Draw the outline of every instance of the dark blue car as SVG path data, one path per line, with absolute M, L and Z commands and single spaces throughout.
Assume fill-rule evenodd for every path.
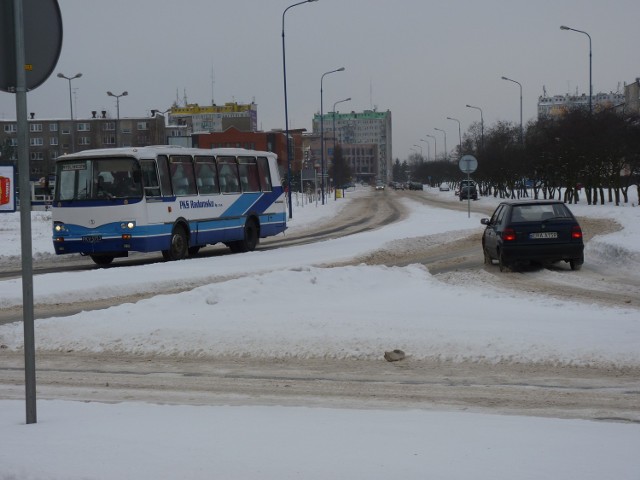
M 501 271 L 523 263 L 536 263 L 545 264 L 563 261 L 568 262 L 572 270 L 579 270 L 584 262 L 583 249 L 584 251 L 583 235 L 580 225 L 567 206 L 561 201 L 548 200 L 546 201 L 506 201 L 499 204 L 491 218 L 482 218 L 481 223 L 486 226 L 482 239 L 485 264 L 492 264 L 494 259 L 498 261 Z

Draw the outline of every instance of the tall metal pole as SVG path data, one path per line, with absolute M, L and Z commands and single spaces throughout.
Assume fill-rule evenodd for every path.
M 321 129 L 321 187 L 322 205 L 326 204 L 325 203 L 325 161 L 324 154 L 325 150 L 324 143 L 324 133 L 323 110 L 323 81 L 325 76 L 332 73 L 344 71 L 345 69 L 344 67 L 340 67 L 340 68 L 330 71 L 324 73 L 321 77 L 321 87 L 320 91 L 321 95 L 321 111 L 320 115 Z
M 82 77 L 82 73 L 78 73 L 72 77 L 68 77 L 61 73 L 58 73 L 56 77 L 61 78 L 68 80 L 69 88 L 70 111 L 71 127 L 71 153 L 75 152 L 75 126 L 73 120 L 74 120 L 73 109 L 72 95 L 71 80 Z
M 459 157 L 463 156 L 462 155 L 461 135 L 461 123 L 458 119 L 450 117 L 445 117 L 449 120 L 450 120 L 454 121 L 458 123 L 459 137 Z
M 466 107 L 469 108 L 476 109 L 480 111 L 481 121 L 481 150 L 484 150 L 484 130 L 483 113 L 482 109 L 480 107 L 474 106 L 467 104 Z
M 426 134 L 426 136 L 432 138 L 434 141 L 434 161 L 437 161 L 437 139 L 434 135 Z
M 428 162 L 430 159 L 430 154 L 429 149 L 430 151 L 430 145 L 429 141 L 422 139 L 419 140 L 426 143 L 427 143 L 427 153 L 426 157 Z
M 589 112 L 592 113 L 592 98 L 593 94 L 592 85 L 592 45 L 591 36 L 587 32 L 580 30 L 568 27 L 563 25 L 564 26 L 560 26 L 560 30 L 567 30 L 576 32 L 584 34 L 588 37 L 589 41 Z
M 333 107 L 333 155 L 335 184 L 334 193 L 334 200 L 337 200 L 337 193 L 340 179 L 338 178 L 337 171 L 335 168 L 335 162 L 336 140 L 336 127 L 335 123 L 336 107 L 337 104 L 349 101 L 352 99 L 350 97 L 345 99 L 334 102 Z
M 435 128 L 433 129 L 442 132 L 444 135 L 444 158 L 446 162 L 447 160 L 447 154 L 446 137 L 446 133 L 444 130 L 437 128 Z
M 32 250 L 31 215 L 31 201 L 30 192 L 28 147 L 29 143 L 27 112 L 27 96 L 25 62 L 24 20 L 22 0 L 14 0 L 15 51 L 16 69 L 16 106 L 18 133 L 18 144 L 17 148 L 19 171 L 19 187 L 21 235 L 23 312 L 25 375 L 26 419 L 27 424 L 37 423 L 36 398 L 35 342 L 34 329 Z
M 107 93 L 108 96 L 116 97 L 117 111 L 116 133 L 116 147 L 120 146 L 119 124 L 120 120 L 119 105 L 119 98 L 128 95 L 128 92 L 126 91 L 119 95 L 116 95 L 109 91 Z
M 286 155 L 287 159 L 288 180 L 287 185 L 288 193 L 289 219 L 292 219 L 292 200 L 291 177 L 292 176 L 291 167 L 290 142 L 289 135 L 288 110 L 287 95 L 286 65 L 285 46 L 285 15 L 290 8 L 303 4 L 318 1 L 316 0 L 306 0 L 291 5 L 284 10 L 282 16 L 282 47 L 283 69 L 284 96 L 285 116 Z
M 515 83 L 519 86 L 520 92 L 520 136 L 521 144 L 524 144 L 523 123 L 522 101 L 523 97 L 522 90 L 522 84 L 519 82 L 510 78 L 503 76 L 502 75 L 501 79 Z

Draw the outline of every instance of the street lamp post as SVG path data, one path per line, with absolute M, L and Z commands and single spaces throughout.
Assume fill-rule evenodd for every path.
M 73 113 L 72 91 L 71 84 L 71 80 L 82 77 L 82 73 L 78 73 L 72 77 L 68 77 L 61 73 L 58 73 L 57 76 L 59 78 L 63 78 L 68 80 L 69 86 L 70 111 L 71 127 L 71 153 L 75 152 L 74 131 L 75 129 L 73 123 L 74 118 Z
M 430 161 L 430 154 L 429 149 L 430 151 L 430 145 L 429 141 L 428 141 L 424 139 L 420 139 L 420 141 L 427 143 L 427 161 Z
M 333 107 L 333 149 L 334 171 L 335 182 L 334 195 L 334 200 L 337 200 L 337 190 L 339 185 L 337 171 L 335 167 L 335 162 L 336 140 L 336 128 L 335 121 L 336 109 L 336 105 L 340 103 L 351 101 L 351 97 L 334 102 Z
M 458 119 L 450 117 L 445 117 L 449 120 L 450 120 L 454 121 L 458 123 L 459 137 L 459 155 L 461 158 L 462 154 L 461 133 L 461 123 Z
M 434 161 L 437 161 L 437 139 L 434 135 L 426 134 L 426 136 L 432 138 L 434 141 Z
M 560 28 L 562 30 L 567 30 L 576 32 L 584 34 L 588 37 L 589 41 L 589 112 L 592 113 L 592 97 L 593 93 L 592 88 L 592 47 L 591 36 L 587 32 L 562 25 Z
M 442 132 L 444 135 L 444 158 L 446 162 L 447 160 L 447 154 L 446 137 L 446 133 L 444 130 L 437 128 L 435 128 L 433 129 Z
M 119 123 L 120 119 L 119 108 L 119 98 L 128 95 L 128 91 L 124 91 L 122 94 L 118 95 L 113 94 L 111 91 L 108 91 L 106 95 L 114 97 L 116 98 L 117 110 L 116 132 L 116 147 L 119 147 Z
M 335 123 L 336 105 L 340 103 L 351 101 L 351 97 L 345 99 L 337 101 L 333 104 L 333 137 L 334 143 L 333 148 L 335 153 L 336 143 L 336 127 Z
M 323 81 L 325 76 L 329 74 L 344 71 L 345 69 L 344 67 L 340 67 L 340 68 L 330 71 L 324 73 L 321 77 L 321 87 L 320 91 L 321 95 L 321 111 L 320 115 L 321 129 L 321 189 L 322 205 L 326 204 L 325 203 L 325 161 L 324 154 L 325 150 L 324 145 L 324 133 L 323 110 Z
M 420 158 L 422 162 L 423 159 L 423 150 L 422 146 L 415 144 L 412 146 L 419 148 L 420 150 Z
M 476 109 L 480 111 L 481 121 L 481 150 L 484 150 L 484 130 L 483 113 L 482 109 L 480 107 L 474 106 L 467 104 L 466 107 L 469 108 Z
M 290 8 L 303 4 L 318 1 L 316 0 L 306 0 L 291 5 L 284 10 L 282 16 L 282 47 L 283 69 L 284 96 L 285 116 L 286 153 L 287 157 L 288 181 L 287 187 L 288 191 L 289 219 L 292 219 L 292 202 L 291 179 L 292 174 L 291 169 L 290 141 L 289 136 L 288 111 L 287 98 L 286 64 L 285 49 L 285 15 Z
M 522 84 L 519 82 L 510 78 L 503 76 L 502 75 L 501 79 L 515 83 L 519 86 L 520 90 L 520 136 L 521 144 L 524 144 L 523 125 L 523 121 L 522 102 L 523 98 L 522 93 Z

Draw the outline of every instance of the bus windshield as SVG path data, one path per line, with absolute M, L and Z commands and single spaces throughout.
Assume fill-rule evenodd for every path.
M 90 159 L 59 161 L 57 165 L 56 201 L 91 200 L 99 200 L 119 198 L 142 198 L 142 190 L 140 167 L 135 160 L 128 158 L 101 158 L 99 159 Z

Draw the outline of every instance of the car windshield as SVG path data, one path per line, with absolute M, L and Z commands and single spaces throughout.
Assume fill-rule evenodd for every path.
M 558 218 L 570 218 L 571 215 L 566 206 L 560 202 L 556 204 L 542 204 L 520 205 L 514 206 L 512 211 L 511 218 L 511 222 L 538 222 Z

